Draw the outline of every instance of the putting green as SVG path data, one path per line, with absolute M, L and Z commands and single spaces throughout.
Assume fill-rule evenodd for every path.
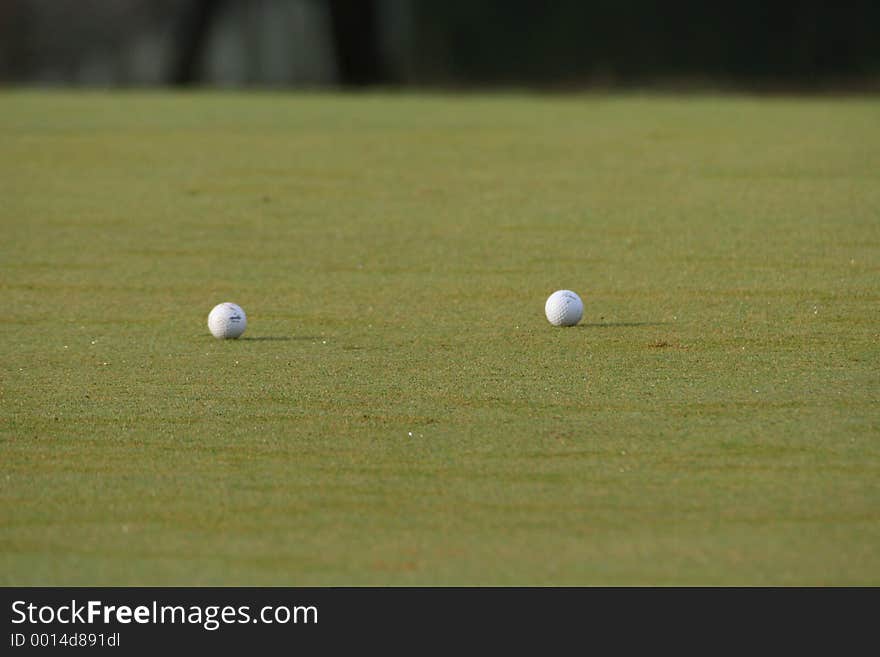
M 455 96 L 4 92 L 0 97 L 0 290 L 5 307 L 0 354 L 0 585 L 472 585 L 731 585 L 880 584 L 880 103 L 877 99 L 621 96 Z M 221 301 L 236 301 L 248 312 L 248 330 L 238 341 L 215 341 L 206 330 L 206 314 Z M 546 296 L 564 287 L 584 298 L 585 320 L 573 329 L 552 328 L 542 314 Z

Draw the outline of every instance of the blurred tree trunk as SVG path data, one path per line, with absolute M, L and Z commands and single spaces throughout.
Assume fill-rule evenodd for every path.
M 344 86 L 362 86 L 386 82 L 386 73 L 381 56 L 376 0 L 328 0 L 340 84 Z
M 172 84 L 183 86 L 195 84 L 199 78 L 199 68 L 211 26 L 226 0 L 194 0 L 181 13 L 177 26 L 175 38 L 176 58 L 171 73 L 171 80 Z

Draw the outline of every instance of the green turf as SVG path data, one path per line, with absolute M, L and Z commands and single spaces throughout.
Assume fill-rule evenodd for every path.
M 214 95 L 6 93 L 0 95 L 0 295 L 5 309 L 0 353 L 0 583 L 22 585 L 707 584 L 880 584 L 880 99 L 603 96 Z M 587 313 L 577 328 L 553 329 L 542 316 L 545 297 L 559 287 L 581 292 Z M 240 303 L 250 315 L 245 340 L 220 342 L 209 336 L 204 322 L 214 303 Z

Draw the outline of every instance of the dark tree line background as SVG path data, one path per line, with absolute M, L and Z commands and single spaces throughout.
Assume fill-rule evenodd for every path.
M 816 85 L 870 81 L 874 85 L 880 77 L 880 1 L 780 0 L 741 0 L 723 3 L 692 0 L 450 0 L 306 0 L 327 15 L 328 37 L 333 49 L 337 83 L 346 86 L 406 84 L 575 86 L 594 84 L 629 85 L 661 80 L 685 80 Z M 210 31 L 225 10 L 257 0 L 153 0 L 130 20 L 159 21 L 172 34 L 173 52 L 163 83 L 186 85 L 202 83 L 202 63 Z M 11 81 L 28 79 L 24 52 L 39 58 L 38 46 L 26 43 L 17 50 L 0 48 L 0 76 Z M 16 21 L 26 22 L 29 7 L 42 0 L 1 0 L 0 34 L 16 35 Z M 405 16 L 406 47 L 390 55 L 383 41 L 389 16 Z M 114 1 L 54 0 L 87 14 L 113 5 Z
M 737 0 L 733 2 L 616 0 L 557 0 L 544 3 L 525 0 L 477 2 L 454 0 L 443 3 L 426 3 L 420 26 L 430 33 L 451 78 L 469 81 L 577 81 L 584 76 L 609 75 L 621 81 L 646 79 L 655 76 L 698 76 L 736 79 L 759 78 L 784 78 L 801 81 L 876 74 L 880 71 L 880 2 L 804 0 L 797 2 L 765 0 Z

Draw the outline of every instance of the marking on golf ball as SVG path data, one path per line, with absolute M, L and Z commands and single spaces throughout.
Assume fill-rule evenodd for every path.
M 215 306 L 209 314 L 207 324 L 211 333 L 215 338 L 222 339 L 234 339 L 240 337 L 246 329 L 247 323 L 246 315 L 243 309 L 235 303 L 225 302 Z
M 581 299 L 575 292 L 568 290 L 558 290 L 549 296 L 545 304 L 545 314 L 549 322 L 555 326 L 574 326 L 582 319 L 583 313 L 583 303 Z

